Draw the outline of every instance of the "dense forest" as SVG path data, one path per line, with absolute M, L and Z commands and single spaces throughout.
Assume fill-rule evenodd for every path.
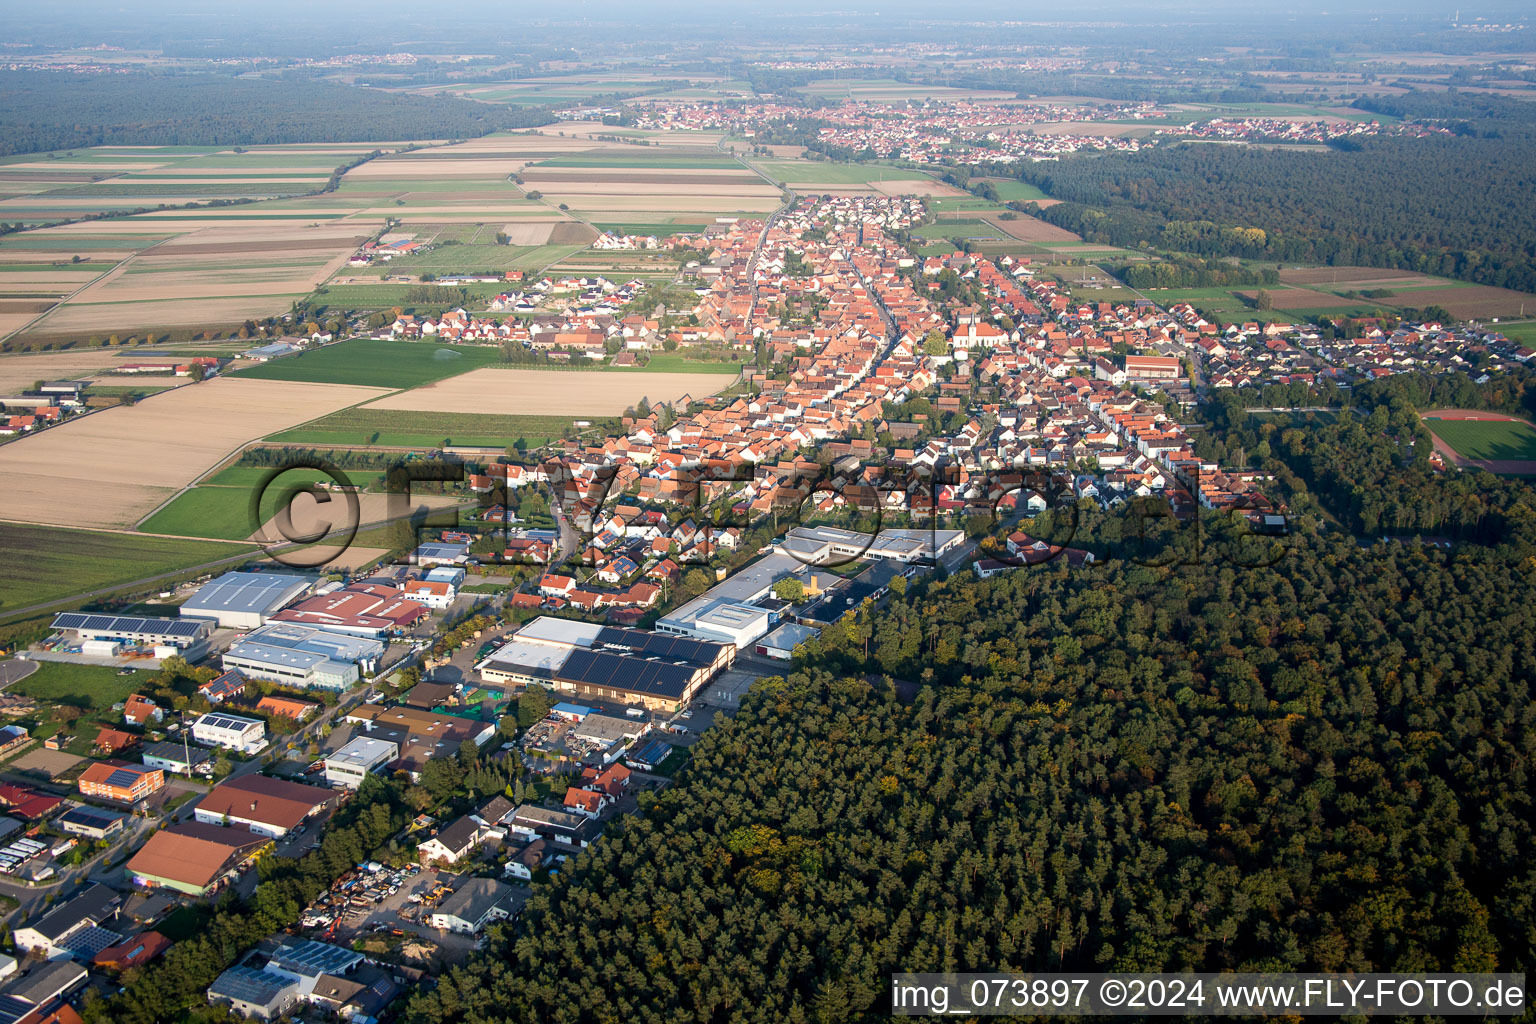
M 1536 106 L 1511 100 L 1465 103 L 1442 97 L 1436 100 L 1374 99 L 1370 110 L 1440 119 L 1455 133 L 1425 138 L 1383 137 L 1349 141 L 1348 148 L 1319 153 L 1256 147 L 1183 144 L 1027 166 L 1019 174 L 1062 202 L 1036 214 L 1096 242 L 1135 247 L 1145 244 L 1203 257 L 1226 256 L 1294 262 L 1391 267 L 1461 278 L 1485 284 L 1536 292 L 1536 135 Z
M 477 137 L 496 130 L 534 127 L 554 120 L 547 108 L 492 105 L 451 97 L 416 96 L 317 82 L 234 78 L 211 75 L 98 75 L 29 71 L 0 71 L 0 155 L 107 145 L 248 145 L 315 142 L 346 142 Z
M 705 733 L 680 781 L 536 892 L 517 929 L 498 930 L 486 952 L 410 1001 L 407 1022 L 865 1021 L 884 1018 L 887 974 L 900 970 L 1494 970 L 1531 970 L 1536 930 L 1530 765 L 1536 742 L 1529 681 L 1536 676 L 1536 580 L 1514 550 L 1473 547 L 1449 557 L 1423 545 L 1373 545 L 1306 530 L 1272 568 L 1246 569 L 1221 557 L 1173 571 L 1120 562 L 1077 571 L 1056 563 L 977 582 L 968 575 L 916 583 L 886 611 L 852 613 L 813 645 L 810 668 L 758 684 L 737 716 Z

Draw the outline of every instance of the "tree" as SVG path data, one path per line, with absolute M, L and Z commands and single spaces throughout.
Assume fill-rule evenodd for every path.
M 931 356 L 942 356 L 948 353 L 948 339 L 943 331 L 935 329 L 930 331 L 925 335 L 922 345 L 924 353 Z
M 689 597 L 697 596 L 710 588 L 714 582 L 712 576 L 702 569 L 695 568 L 686 573 L 681 582 L 680 589 L 683 594 Z
M 1268 311 L 1273 309 L 1273 299 L 1271 293 L 1266 289 L 1262 289 L 1257 293 L 1256 306 L 1257 310 Z
M 803 583 L 799 578 L 789 577 L 775 583 L 772 588 L 773 593 L 779 599 L 791 603 L 797 603 L 805 598 L 805 588 Z
M 553 703 L 548 690 L 537 686 L 529 686 L 516 700 L 516 723 L 524 729 L 546 718 Z

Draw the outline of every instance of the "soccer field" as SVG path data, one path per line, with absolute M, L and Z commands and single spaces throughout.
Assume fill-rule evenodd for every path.
M 1429 429 L 1464 458 L 1501 461 L 1536 461 L 1536 431 L 1523 422 L 1508 420 L 1445 420 L 1429 418 L 1426 422 Z

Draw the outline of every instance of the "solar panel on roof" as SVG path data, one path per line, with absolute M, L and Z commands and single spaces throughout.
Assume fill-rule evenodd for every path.
M 283 989 L 292 983 L 290 979 L 271 973 L 244 966 L 236 966 L 228 969 L 217 978 L 210 990 L 215 994 L 242 1001 L 264 1005 Z
M 113 771 L 105 780 L 107 785 L 125 788 L 130 788 L 141 778 L 140 773 L 127 769 L 120 768 Z
M 122 942 L 123 936 L 118 933 L 99 926 L 93 926 L 68 937 L 59 944 L 64 948 L 81 959 L 92 958 L 103 950 Z
M 271 955 L 272 962 L 284 967 L 300 968 L 315 973 L 341 974 L 363 959 L 361 954 L 339 947 L 311 940 L 305 940 L 280 947 Z

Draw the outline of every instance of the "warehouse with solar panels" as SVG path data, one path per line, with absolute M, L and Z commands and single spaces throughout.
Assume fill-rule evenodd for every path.
M 204 585 L 180 607 L 182 617 L 212 619 L 222 627 L 248 629 L 260 627 L 272 616 L 307 592 L 313 583 L 310 578 L 282 573 L 237 572 L 227 573 Z
M 685 706 L 710 679 L 733 663 L 734 646 L 678 636 L 544 617 L 532 620 L 478 666 L 484 681 L 524 685 L 536 684 L 585 698 L 610 700 L 668 713 Z
M 215 625 L 212 621 L 200 619 L 151 618 L 69 612 L 56 615 L 52 629 L 63 636 L 66 652 L 98 657 L 116 657 L 128 650 L 141 651 L 152 648 L 155 658 L 180 656 L 190 661 L 197 660 L 206 654 Z

